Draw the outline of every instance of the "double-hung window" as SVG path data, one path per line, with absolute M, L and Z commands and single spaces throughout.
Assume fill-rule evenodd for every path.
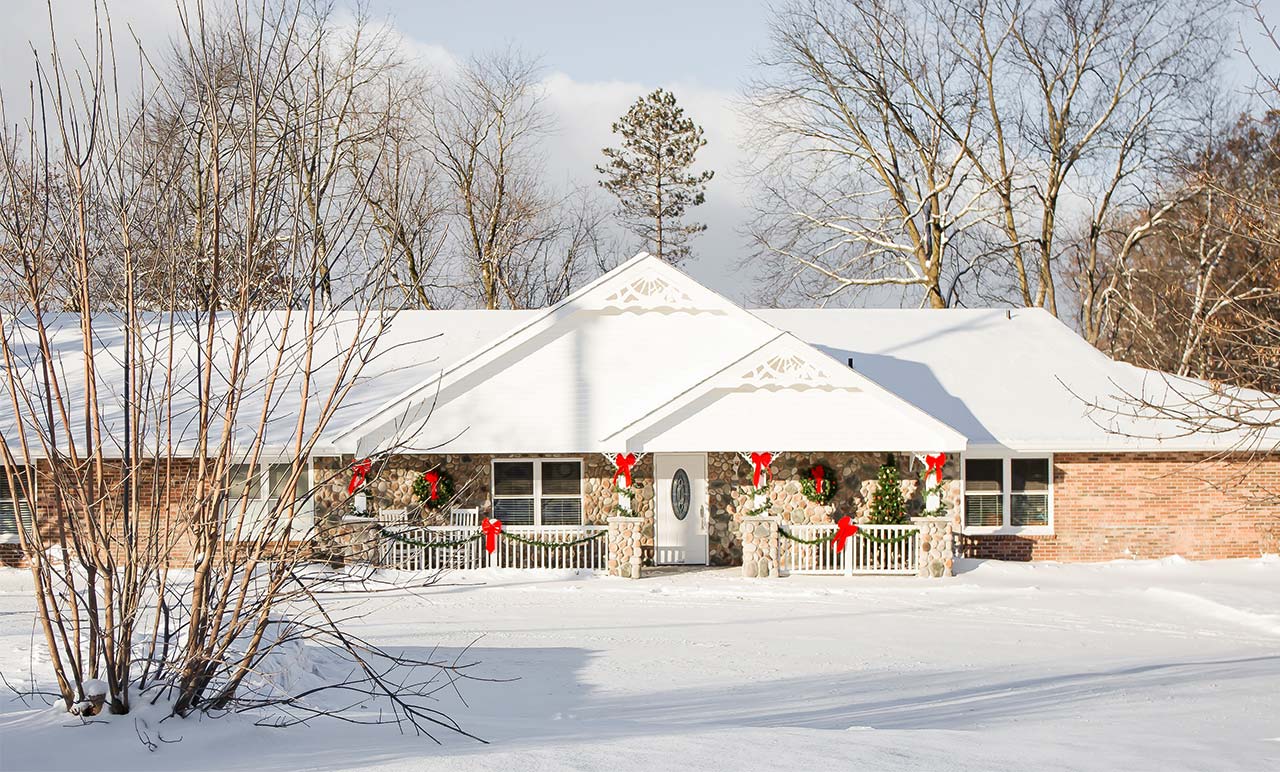
M 228 536 L 232 536 L 242 507 L 245 513 L 241 531 L 241 539 L 255 538 L 276 511 L 289 512 L 288 505 L 292 501 L 293 520 L 290 538 L 295 539 L 303 537 L 312 525 L 312 505 L 307 496 L 310 478 L 309 465 L 304 465 L 292 490 L 288 485 L 293 464 L 285 462 L 253 465 L 243 463 L 230 465 L 227 477 L 227 498 Z M 277 507 L 282 499 L 286 502 L 284 507 Z
M 1052 528 L 1052 458 L 1047 456 L 1016 456 L 997 458 L 964 458 L 964 523 L 966 531 L 982 533 L 998 531 L 1049 533 Z
M 493 465 L 493 516 L 507 525 L 545 526 L 566 525 L 581 525 L 583 521 L 582 494 L 582 461 L 575 459 L 494 460 Z
M 0 468 L 0 543 L 20 543 L 19 523 L 28 534 L 32 533 L 33 516 L 30 504 L 22 495 L 21 491 L 11 490 L 9 484 L 9 474 Z M 22 468 L 13 468 L 12 473 L 18 485 L 22 485 L 26 469 Z

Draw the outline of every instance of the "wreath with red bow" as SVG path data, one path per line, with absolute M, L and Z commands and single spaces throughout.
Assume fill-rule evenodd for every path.
M 414 481 L 412 491 L 414 495 L 423 506 L 428 509 L 436 509 L 442 506 L 450 500 L 454 489 L 452 478 L 445 471 L 438 469 L 432 469 L 418 476 Z
M 811 502 L 824 505 L 830 502 L 834 496 L 837 487 L 831 470 L 823 465 L 819 464 L 811 469 L 808 476 L 802 482 L 802 493 Z

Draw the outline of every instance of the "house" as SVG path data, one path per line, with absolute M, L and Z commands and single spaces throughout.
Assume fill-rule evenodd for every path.
M 385 352 L 343 400 L 310 458 L 313 495 L 298 516 L 331 523 L 348 511 L 350 470 L 359 460 L 374 459 L 366 485 L 369 511 L 416 517 L 415 483 L 429 470 L 448 477 L 454 488 L 448 507 L 473 508 L 516 530 L 601 526 L 619 509 L 617 456 L 634 457 L 627 509 L 636 516 L 643 559 L 661 564 L 732 565 L 743 560 L 743 517 L 766 510 L 786 529 L 829 527 L 837 518 L 862 512 L 878 469 L 892 456 L 915 514 L 927 509 L 919 478 L 927 458 L 944 456 L 942 505 L 963 555 L 986 558 L 1085 561 L 1182 555 L 1189 558 L 1242 557 L 1277 551 L 1280 534 L 1280 456 L 1271 453 L 1277 437 L 1220 426 L 1193 432 L 1136 405 L 1135 400 L 1214 398 L 1211 385 L 1156 373 L 1108 359 L 1042 309 L 952 310 L 743 309 L 656 258 L 641 254 L 547 309 L 528 311 L 401 311 L 376 344 Z M 282 404 L 281 419 L 268 429 L 262 463 L 236 471 L 249 497 L 269 500 L 281 462 L 271 452 L 287 453 L 298 405 Z M 819 504 L 801 493 L 816 466 L 836 485 L 831 501 Z M 0 528 L 12 542 L 23 501 L 0 490 Z M 16 420 L 7 409 L 0 428 L 12 443 Z M 103 348 L 119 344 L 104 331 Z M 269 313 L 262 325 L 283 324 Z

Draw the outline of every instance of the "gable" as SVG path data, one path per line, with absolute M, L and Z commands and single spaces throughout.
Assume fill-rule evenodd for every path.
M 959 451 L 967 445 L 964 436 L 791 335 L 779 332 L 768 342 L 604 438 L 607 445 L 635 451 L 667 451 L 690 450 L 725 451 L 754 448 L 802 451 L 873 451 L 878 450 Z

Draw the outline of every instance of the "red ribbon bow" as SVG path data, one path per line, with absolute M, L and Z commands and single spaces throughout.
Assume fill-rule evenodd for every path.
M 434 470 L 430 470 L 423 475 L 424 480 L 430 485 L 429 500 L 434 501 L 438 500 L 438 487 L 440 479 L 440 475 L 438 471 Z
M 853 522 L 852 518 L 848 516 L 844 516 L 837 522 L 837 531 L 831 540 L 835 546 L 837 553 L 843 550 L 849 538 L 857 534 L 859 530 L 858 526 Z
M 811 473 L 814 480 L 815 491 L 815 495 L 820 496 L 823 494 L 823 486 L 825 473 L 825 469 L 821 464 L 812 468 Z
M 613 483 L 614 487 L 618 487 L 618 479 L 621 475 L 625 482 L 624 487 L 629 488 L 632 484 L 632 469 L 637 461 L 635 455 L 630 453 L 624 455 L 620 453 L 615 455 L 614 461 L 616 469 L 613 479 Z
M 481 529 L 485 536 L 485 548 L 488 553 L 493 553 L 496 548 L 497 537 L 502 531 L 502 523 L 500 520 L 485 518 L 482 522 Z
M 353 474 L 348 487 L 348 495 L 354 494 L 366 482 L 367 476 L 371 470 L 372 466 L 372 459 L 366 459 L 356 464 L 353 468 Z
M 751 461 L 754 465 L 753 478 L 753 487 L 760 487 L 762 474 L 767 477 L 768 469 L 772 460 L 772 454 L 767 452 L 765 453 L 753 453 L 751 455 Z
M 947 457 L 945 453 L 939 453 L 938 455 L 926 455 L 927 472 L 926 477 L 935 476 L 936 484 L 940 485 L 942 482 L 943 468 L 945 465 Z

